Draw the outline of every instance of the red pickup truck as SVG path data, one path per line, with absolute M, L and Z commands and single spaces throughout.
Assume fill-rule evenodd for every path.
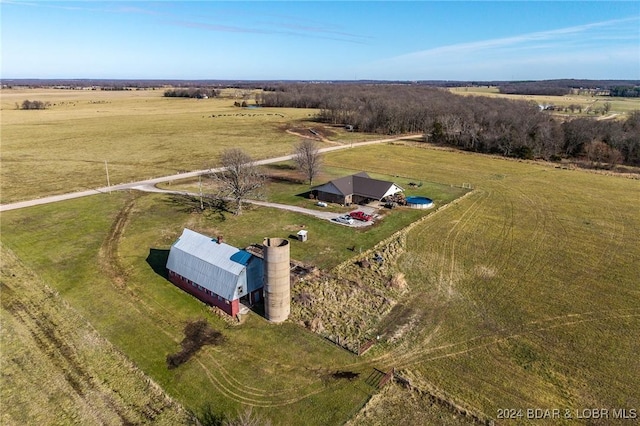
M 357 211 L 349 213 L 350 216 L 355 219 L 361 221 L 370 221 L 372 220 L 372 216 L 361 211 Z

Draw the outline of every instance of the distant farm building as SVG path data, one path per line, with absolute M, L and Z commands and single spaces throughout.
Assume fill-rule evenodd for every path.
M 392 182 L 370 178 L 366 172 L 361 172 L 356 174 L 333 180 L 323 185 L 317 186 L 311 190 L 318 200 L 347 205 L 354 203 L 358 204 L 372 200 L 380 201 L 384 198 L 404 191 L 404 189 Z
M 263 277 L 263 260 L 245 251 L 231 246 L 222 242 L 220 238 L 214 239 L 185 228 L 182 234 L 176 242 L 171 247 L 167 263 L 168 277 L 172 283 L 204 302 L 219 308 L 231 316 L 235 316 L 240 310 L 240 299 L 246 300 L 247 304 L 252 304 L 262 299 Z

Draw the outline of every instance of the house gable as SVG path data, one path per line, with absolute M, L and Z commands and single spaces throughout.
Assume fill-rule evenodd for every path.
M 392 182 L 375 179 L 370 178 L 364 171 L 356 174 L 339 178 L 317 187 L 314 190 L 318 192 L 320 198 L 322 198 L 324 192 L 324 199 L 331 201 L 338 199 L 344 202 L 358 201 L 358 199 L 371 199 L 380 200 L 387 196 L 404 191 L 401 187 Z

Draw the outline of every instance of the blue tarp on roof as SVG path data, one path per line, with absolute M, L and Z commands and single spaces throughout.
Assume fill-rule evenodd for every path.
M 239 250 L 239 251 L 233 254 L 230 258 L 230 260 L 231 260 L 242 265 L 246 266 L 251 258 L 252 255 L 250 253 L 243 250 Z

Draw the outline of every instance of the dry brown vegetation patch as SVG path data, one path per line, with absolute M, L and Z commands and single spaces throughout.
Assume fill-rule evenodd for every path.
M 303 276 L 296 277 L 293 289 L 291 318 L 313 331 L 357 354 L 364 343 L 377 337 L 379 323 L 395 306 L 399 297 L 409 289 L 403 274 L 395 270 L 395 261 L 402 252 L 404 241 L 402 237 L 395 236 L 373 250 L 365 252 L 357 258 L 338 267 L 331 273 L 321 273 L 317 270 Z
M 412 424 L 434 424 L 446 426 L 457 426 L 477 424 L 475 420 L 437 403 L 429 394 L 410 389 L 395 382 L 384 387 L 380 392 L 373 396 L 354 418 L 346 424 L 351 426 L 364 425 Z

